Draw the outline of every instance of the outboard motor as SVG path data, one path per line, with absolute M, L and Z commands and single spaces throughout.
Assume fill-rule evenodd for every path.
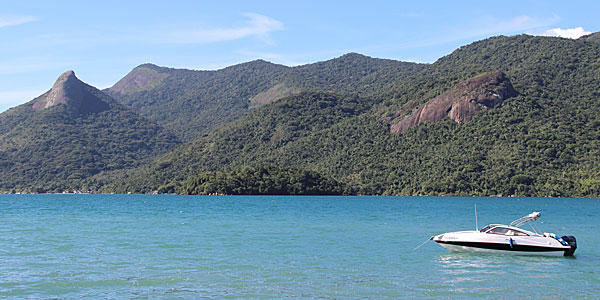
M 570 245 L 571 248 L 569 250 L 565 250 L 564 255 L 565 256 L 572 256 L 577 248 L 576 238 L 573 236 L 562 236 L 561 238 Z

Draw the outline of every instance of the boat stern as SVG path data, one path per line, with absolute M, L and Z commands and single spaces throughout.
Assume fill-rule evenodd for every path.
M 577 244 L 576 239 L 574 236 L 562 236 L 561 239 L 567 243 L 570 247 L 570 249 L 569 250 L 565 250 L 564 255 L 565 256 L 573 256 L 574 253 L 577 248 Z

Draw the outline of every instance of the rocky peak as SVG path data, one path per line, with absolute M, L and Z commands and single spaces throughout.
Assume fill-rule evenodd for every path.
M 33 111 L 38 111 L 59 105 L 65 105 L 68 110 L 77 115 L 98 112 L 108 109 L 109 105 L 106 101 L 102 99 L 105 95 L 94 87 L 88 85 L 77 78 L 72 70 L 62 73 L 54 84 L 52 88 L 47 92 L 35 99 L 32 105 Z
M 33 104 L 32 108 L 35 110 L 41 110 L 60 104 L 66 104 L 69 99 L 74 99 L 81 98 L 83 93 L 84 83 L 79 80 L 75 75 L 74 71 L 70 70 L 60 75 L 49 92 L 43 95 Z
M 412 114 L 405 116 L 398 121 L 400 113 L 394 115 L 389 121 L 393 123 L 391 127 L 391 132 L 396 133 L 403 132 L 409 128 L 416 126 L 420 123 L 425 121 L 434 122 L 441 121 L 447 117 L 458 123 L 469 121 L 477 113 L 482 110 L 494 107 L 502 103 L 506 99 L 515 96 L 516 93 L 508 79 L 501 71 L 494 71 L 480 75 L 458 84 L 446 92 L 438 96 L 421 106 L 414 109 Z

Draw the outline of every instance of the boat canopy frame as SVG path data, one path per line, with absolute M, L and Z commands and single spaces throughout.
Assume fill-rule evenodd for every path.
M 506 235 L 514 235 L 518 236 L 520 235 L 531 236 L 535 236 L 540 234 L 536 232 L 531 232 L 522 228 L 515 227 L 507 225 L 499 224 L 489 224 L 480 230 L 481 233 L 494 234 L 499 234 L 492 231 L 499 228 L 504 229 L 508 232 Z
M 539 212 L 533 212 L 516 220 L 510 223 L 509 226 L 515 227 L 518 228 L 523 225 L 525 224 L 529 224 L 530 226 L 536 234 L 539 234 L 533 224 L 541 215 L 541 213 Z

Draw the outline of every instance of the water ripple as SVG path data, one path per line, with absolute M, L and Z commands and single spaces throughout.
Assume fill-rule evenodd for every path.
M 0 298 L 61 299 L 99 298 L 104 299 L 240 299 L 306 298 L 315 299 L 500 298 L 595 298 L 600 292 L 600 251 L 594 246 L 599 244 L 600 215 L 598 199 L 501 199 L 507 203 L 498 209 L 496 199 L 477 198 L 480 221 L 499 222 L 509 221 L 538 207 L 544 208 L 544 228 L 567 231 L 577 237 L 580 247 L 574 259 L 565 258 L 494 256 L 450 253 L 431 242 L 415 252 L 410 251 L 429 236 L 447 231 L 473 228 L 471 209 L 474 198 L 395 197 L 206 197 L 131 195 L 0 195 Z M 440 215 L 452 217 L 440 219 Z

